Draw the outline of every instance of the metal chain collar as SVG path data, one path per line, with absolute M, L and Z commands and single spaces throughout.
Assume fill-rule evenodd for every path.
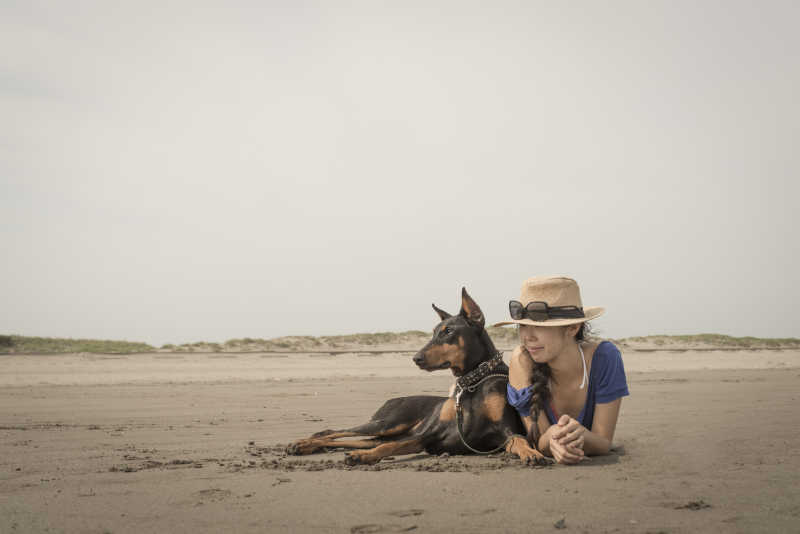
M 481 382 L 484 378 L 493 373 L 495 369 L 503 364 L 502 353 L 498 351 L 492 358 L 481 363 L 474 369 L 465 375 L 457 379 L 456 384 L 462 389 L 469 389 L 471 393 L 477 384 Z M 507 370 L 505 374 L 507 377 Z
M 456 383 L 455 396 L 455 405 L 457 413 L 457 429 L 459 437 L 464 446 L 474 453 L 486 455 L 495 453 L 501 451 L 506 447 L 508 440 L 498 447 L 490 451 L 481 451 L 474 448 L 469 445 L 464 438 L 463 425 L 463 415 L 461 401 L 461 396 L 466 392 L 473 393 L 482 382 L 491 378 L 501 378 L 508 379 L 508 371 L 492 372 L 503 363 L 501 351 L 496 354 L 491 360 L 484 361 L 474 370 L 458 379 Z

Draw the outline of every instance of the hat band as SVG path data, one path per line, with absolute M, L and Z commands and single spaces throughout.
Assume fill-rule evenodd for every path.
M 582 308 L 575 306 L 549 306 L 546 302 L 540 301 L 533 301 L 524 306 L 518 301 L 512 299 L 509 303 L 509 309 L 512 319 L 516 320 L 520 320 L 526 317 L 535 321 L 545 321 L 549 319 L 572 318 L 586 318 Z

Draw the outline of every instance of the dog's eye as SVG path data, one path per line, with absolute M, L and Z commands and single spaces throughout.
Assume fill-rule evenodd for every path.
M 445 336 L 451 335 L 453 331 L 451 328 L 447 327 L 442 331 L 442 334 Z

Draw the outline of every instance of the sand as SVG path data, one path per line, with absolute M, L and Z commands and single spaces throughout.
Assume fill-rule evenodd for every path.
M 525 467 L 507 456 L 438 458 L 422 454 L 399 457 L 371 467 L 345 468 L 341 452 L 287 458 L 281 452 L 284 444 L 322 429 L 350 426 L 364 421 L 389 397 L 423 393 L 444 395 L 453 380 L 447 372 L 423 373 L 410 362 L 410 354 L 272 354 L 0 355 L 0 533 L 33 532 L 529 532 L 562 530 L 566 532 L 800 532 L 800 420 L 796 412 L 800 388 L 800 350 L 776 351 L 729 351 L 623 352 L 631 393 L 623 402 L 613 455 L 593 458 L 577 466 Z

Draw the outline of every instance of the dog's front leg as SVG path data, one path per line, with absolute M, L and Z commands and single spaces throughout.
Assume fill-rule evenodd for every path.
M 423 451 L 422 441 L 420 437 L 415 437 L 410 439 L 388 442 L 371 449 L 364 451 L 356 451 L 345 454 L 345 461 L 346 465 L 370 464 L 374 464 L 380 461 L 384 457 L 396 455 L 410 454 Z

